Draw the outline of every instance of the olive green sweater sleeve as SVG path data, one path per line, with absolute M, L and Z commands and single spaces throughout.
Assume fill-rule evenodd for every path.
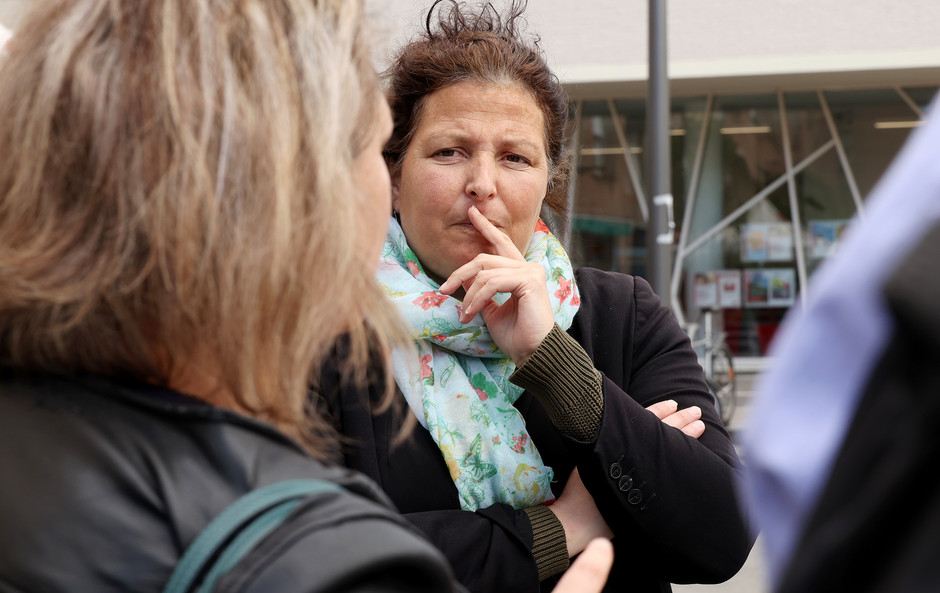
M 556 324 L 537 349 L 522 366 L 518 367 L 510 377 L 510 381 L 532 393 L 544 407 L 555 427 L 563 433 L 579 441 L 590 442 L 594 440 L 600 427 L 604 407 L 603 380 L 601 373 L 594 368 L 593 362 L 578 342 L 571 337 Z
M 603 411 L 603 386 L 601 374 L 594 368 L 593 363 L 581 346 L 556 324 L 530 358 L 510 376 L 510 381 L 532 393 L 544 407 L 552 422 L 559 431 L 577 440 L 586 442 L 593 441 L 599 429 Z M 565 570 L 569 563 L 564 529 L 554 513 L 546 505 L 524 509 L 531 522 L 534 541 L 532 551 L 535 558 L 541 580 Z
M 569 562 L 566 539 L 564 529 L 557 517 L 547 506 L 535 506 L 523 509 L 529 517 L 533 533 L 533 540 L 532 553 L 538 569 L 538 577 L 540 581 L 560 573 L 568 568 Z

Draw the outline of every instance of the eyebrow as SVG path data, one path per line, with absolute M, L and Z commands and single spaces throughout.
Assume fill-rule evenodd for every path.
M 433 143 L 440 142 L 461 144 L 473 140 L 471 136 L 459 131 L 445 131 L 428 136 L 426 142 Z M 519 148 L 538 152 L 539 149 L 545 150 L 539 143 L 535 143 L 526 138 L 517 136 L 506 136 L 500 140 L 500 146 L 520 147 Z

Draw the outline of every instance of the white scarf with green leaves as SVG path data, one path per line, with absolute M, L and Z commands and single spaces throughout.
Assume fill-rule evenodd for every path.
M 429 432 L 441 451 L 459 493 L 462 509 L 473 511 L 500 502 L 523 508 L 549 502 L 554 498 L 550 488 L 553 472 L 542 460 L 525 427 L 525 420 L 513 405 L 523 390 L 507 381 L 516 366 L 497 346 L 490 336 L 480 314 L 465 325 L 459 321 L 457 308 L 461 301 L 438 292 L 439 284 L 427 276 L 417 258 L 410 248 L 398 222 L 391 217 L 377 276 L 378 281 L 410 326 L 417 350 L 417 360 L 398 350 L 393 354 L 395 381 L 419 421 Z M 524 258 L 544 267 L 555 319 L 562 329 L 569 328 L 580 304 L 579 296 L 570 261 L 563 247 L 540 219 Z M 498 294 L 497 301 L 506 302 L 508 295 Z

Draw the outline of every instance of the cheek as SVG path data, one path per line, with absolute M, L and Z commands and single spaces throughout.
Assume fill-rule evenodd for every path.
M 360 168 L 360 174 L 361 190 L 367 200 L 361 220 L 363 226 L 362 231 L 362 241 L 364 254 L 368 262 L 377 264 L 386 232 L 391 206 L 391 190 L 390 179 L 384 161 L 377 160 L 369 166 Z
M 518 194 L 526 197 L 517 202 L 514 209 L 514 219 L 513 240 L 519 250 L 524 254 L 529 244 L 541 211 L 541 207 L 544 200 L 544 187 L 538 183 L 534 183 Z
M 417 172 L 402 178 L 399 199 L 401 213 L 423 218 L 434 212 L 438 212 L 446 207 L 451 187 L 446 175 L 428 172 Z

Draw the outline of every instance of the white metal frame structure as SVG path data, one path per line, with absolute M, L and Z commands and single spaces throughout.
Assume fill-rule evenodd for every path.
M 776 94 L 781 130 L 782 153 L 785 161 L 785 172 L 771 181 L 740 206 L 696 237 L 690 236 L 702 172 L 707 140 L 715 106 L 715 93 L 706 97 L 702 127 L 698 137 L 693 158 L 678 244 L 676 248 L 670 284 L 670 298 L 675 316 L 681 324 L 687 325 L 686 313 L 681 306 L 680 291 L 685 260 L 694 252 L 785 184 L 788 191 L 792 237 L 796 260 L 801 302 L 806 300 L 808 276 L 806 258 L 803 246 L 802 219 L 795 181 L 797 175 L 832 150 L 836 152 L 841 170 L 847 183 L 857 214 L 863 217 L 864 211 L 861 193 L 838 131 L 828 102 L 822 89 L 815 91 L 825 121 L 829 139 L 797 163 L 793 162 L 787 107 L 784 92 L 779 90 Z M 613 99 L 609 97 L 606 101 L 617 134 L 618 148 L 603 149 L 605 154 L 622 154 L 629 173 L 630 182 L 637 198 L 644 222 L 649 214 L 638 166 L 629 144 Z M 572 145 L 572 182 L 569 195 L 569 203 L 573 213 L 577 179 L 576 175 L 579 156 L 586 151 Z M 903 88 L 896 86 L 892 88 L 920 121 L 925 117 L 923 111 Z M 583 101 L 578 101 L 575 110 L 576 118 L 574 139 L 579 137 Z

